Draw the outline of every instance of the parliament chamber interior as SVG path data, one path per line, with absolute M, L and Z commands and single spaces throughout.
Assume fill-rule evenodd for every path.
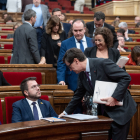
M 97 29 L 95 23 L 93 27 L 96 30 L 90 33 L 92 29 L 87 26 L 94 21 L 96 13 L 101 12 L 105 14 L 105 20 L 103 20 L 103 26 L 98 27 L 107 27 L 106 24 L 113 30 L 113 34 L 116 38 L 117 46 L 116 50 L 119 52 L 119 56 L 128 57 L 128 61 L 121 71 L 128 73 L 131 78 L 131 80 L 125 89 L 129 91 L 131 96 L 136 103 L 136 111 L 130 119 L 130 123 L 129 132 L 127 138 L 129 140 L 140 140 L 140 64 L 138 59 L 140 58 L 140 0 L 135 1 L 133 0 L 89 0 L 31 0 L 24 4 L 23 0 L 17 0 L 20 4 L 19 5 L 20 12 L 10 12 L 7 5 L 4 11 L 2 8 L 3 2 L 0 0 L 0 55 L 0 99 L 0 140 L 6 140 L 13 139 L 22 140 L 26 139 L 33 140 L 39 139 L 44 140 L 107 140 L 109 135 L 108 131 L 111 125 L 115 120 L 107 115 L 98 115 L 98 119 L 81 121 L 74 119 L 64 117 L 65 122 L 51 122 L 38 119 L 38 120 L 33 119 L 26 121 L 19 120 L 19 122 L 13 123 L 13 104 L 21 100 L 25 100 L 26 97 L 21 90 L 21 84 L 23 80 L 29 77 L 36 77 L 36 82 L 39 84 L 34 88 L 39 88 L 41 92 L 40 103 L 47 105 L 42 100 L 48 101 L 58 116 L 66 109 L 68 109 L 67 105 L 70 103 L 77 92 L 75 88 L 74 91 L 66 81 L 64 85 L 60 81 L 63 71 L 65 78 L 73 73 L 66 69 L 71 68 L 72 63 L 69 65 L 59 68 L 62 63 L 62 59 L 64 55 L 60 58 L 60 53 L 68 48 L 61 49 L 63 47 L 74 45 L 70 43 L 65 43 L 65 41 L 73 37 L 76 39 L 76 32 L 74 29 L 74 22 L 77 23 L 76 19 L 82 19 L 82 24 L 84 21 L 84 29 L 88 28 L 89 38 L 97 45 L 93 33 L 96 37 Z M 41 27 L 34 27 L 35 30 L 45 28 L 44 32 L 50 31 L 54 30 L 58 27 L 65 32 L 65 37 L 61 41 L 61 34 L 53 34 L 45 38 L 45 34 L 42 34 L 45 40 L 40 41 L 41 50 L 33 50 L 34 45 L 31 39 L 35 39 L 36 46 L 38 46 L 38 34 L 33 38 L 27 32 L 25 39 L 20 38 L 27 28 L 19 32 L 19 36 L 15 36 L 18 31 L 15 27 L 20 28 L 23 24 L 23 15 L 26 15 L 27 6 L 34 4 L 31 9 L 35 10 L 35 3 L 46 6 L 47 12 L 42 7 L 42 11 L 38 14 L 36 10 L 37 16 L 41 13 L 41 17 L 37 17 L 34 26 L 37 24 L 43 23 Z M 32 57 L 30 62 L 24 63 L 27 61 L 16 63 L 11 63 L 14 58 L 15 52 L 21 58 L 28 52 L 24 49 L 20 52 L 18 52 L 24 41 L 33 46 L 28 49 L 31 56 L 33 52 L 37 52 L 40 56 L 39 62 L 32 63 Z M 58 49 L 52 52 L 48 52 L 52 49 L 45 53 L 42 53 L 44 42 L 51 47 L 56 46 L 54 42 L 48 43 L 50 40 L 55 42 L 56 37 Z M 50 19 L 53 20 L 53 16 L 55 12 L 61 12 L 61 19 L 57 14 L 58 18 L 51 22 Z M 83 10 L 81 11 L 76 9 L 79 1 L 84 3 L 80 5 Z M 120 24 L 123 23 L 127 26 L 123 28 L 122 35 L 120 36 L 118 34 L 123 25 Z M 124 38 L 124 43 L 121 47 L 120 43 L 119 36 Z M 4 14 L 11 17 L 13 21 L 9 20 L 6 21 L 7 17 L 4 20 Z M 71 83 L 75 84 L 76 88 L 80 88 L 75 83 L 74 78 L 72 79 L 69 77 L 68 81 L 73 80 Z M 48 16 L 49 17 L 45 26 L 43 19 Z M 7 0 L 7 4 L 13 1 L 13 5 L 16 0 L 8 0 Z M 65 29 L 65 24 L 68 24 L 70 30 Z M 19 48 L 16 48 L 17 46 L 16 38 L 20 40 L 18 43 Z M 24 112 L 22 115 L 28 116 L 28 112 Z M 59 25 L 53 25 L 57 22 L 59 18 Z M 75 76 L 76 82 L 78 82 L 78 76 Z M 21 25 L 15 26 L 16 22 Z M 130 34 L 128 30 L 132 31 L 134 32 Z M 58 44 L 58 39 L 60 42 L 60 47 Z M 49 56 L 51 60 L 46 60 Z M 44 63 L 43 58 L 47 58 Z M 136 59 L 134 62 L 134 57 L 138 57 Z M 109 140 L 115 140 L 113 137 Z M 139 21 L 135 21 L 137 17 Z M 83 36 L 87 36 L 85 32 Z M 131 37 L 132 41 L 128 41 Z M 15 108 L 20 112 L 19 108 Z M 128 116 L 131 114 L 126 114 L 124 115 Z M 12 37 L 7 37 L 12 34 Z M 80 102 L 83 106 L 83 101 Z M 37 22 L 38 19 L 42 21 Z M 50 26 L 51 30 L 47 27 Z M 51 59 L 55 59 L 52 62 Z M 34 112 L 34 108 L 31 110 Z M 24 10 L 22 9 L 24 5 Z M 79 46 L 81 49 L 81 44 Z M 82 113 L 86 114 L 84 111 Z M 124 88 L 122 84 L 122 88 Z

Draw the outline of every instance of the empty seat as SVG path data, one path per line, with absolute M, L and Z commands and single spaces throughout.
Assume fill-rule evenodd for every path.
M 1 39 L 6 39 L 7 37 L 7 35 L 3 35 L 2 34 Z
M 36 80 L 38 84 L 42 84 L 42 76 L 40 72 L 3 72 L 3 75 L 9 84 L 10 83 L 12 85 L 20 85 L 23 80 L 29 77 L 35 77 L 38 79 Z M 12 80 L 15 79 L 16 78 L 16 80 Z
M 3 31 L 6 30 L 6 31 L 9 30 L 9 31 L 13 31 L 13 29 L 2 29 Z
M 0 64 L 5 64 L 5 61 L 4 56 L 0 56 Z
M 8 56 L 8 64 L 10 64 L 11 58 L 11 56 Z
M 3 114 L 2 107 L 1 98 L 0 100 L 0 124 L 3 124 Z
M 140 73 L 129 73 L 130 77 L 131 75 L 131 80 L 130 85 L 140 85 Z
M 4 44 L 4 49 L 13 49 L 13 44 Z
M 9 123 L 11 123 L 12 115 L 13 107 L 12 109 L 12 104 L 17 101 L 26 98 L 23 96 L 16 96 L 12 97 L 5 97 L 6 111 L 6 121 L 7 125 Z M 49 101 L 49 99 L 47 95 L 42 95 L 41 98 L 42 99 Z

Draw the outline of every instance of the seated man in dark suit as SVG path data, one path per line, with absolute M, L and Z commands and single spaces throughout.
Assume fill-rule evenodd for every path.
M 123 22 L 119 23 L 118 27 L 123 29 L 129 34 L 135 34 L 135 31 L 133 30 L 129 30 L 126 22 Z
M 95 87 L 95 82 L 96 80 L 108 82 L 113 82 L 118 83 L 116 88 L 112 95 L 113 96 L 111 96 L 107 98 L 102 98 L 101 101 L 105 101 L 107 103 L 103 104 L 98 104 L 97 111 L 98 109 L 98 115 L 102 115 L 107 116 L 113 119 L 114 120 L 111 125 L 111 129 L 109 131 L 109 136 L 108 140 L 126 140 L 129 131 L 130 121 L 133 116 L 136 112 L 136 104 L 129 91 L 127 88 L 131 80 L 130 76 L 127 72 L 122 69 L 111 60 L 110 59 L 96 58 L 89 58 L 89 59 L 84 55 L 80 49 L 74 48 L 70 48 L 72 49 L 67 50 L 63 58 L 63 62 L 69 67 L 70 71 L 73 71 L 78 74 L 79 73 L 78 87 L 72 99 L 66 108 L 64 112 L 59 115 L 59 117 L 66 114 L 72 114 L 74 110 L 85 94 L 87 90 L 88 94 L 89 92 L 89 96 L 93 96 Z M 118 101 L 123 101 L 123 106 L 118 106 L 116 105 Z M 105 91 L 104 94 L 108 94 Z
M 72 24 L 66 23 L 65 23 L 61 22 L 62 26 L 62 28 L 65 32 L 67 36 L 70 29 L 71 25 Z M 52 11 L 52 15 L 55 15 L 60 18 L 61 21 L 61 14 L 62 14 L 60 9 L 58 8 L 54 8 Z
M 12 107 L 13 107 L 12 119 L 12 123 L 21 122 L 26 121 L 39 120 L 42 118 L 47 117 L 58 117 L 58 115 L 56 114 L 49 101 L 44 100 L 40 99 L 41 95 L 40 89 L 39 86 L 36 81 L 36 77 L 29 77 L 22 81 L 20 88 L 22 92 L 25 97 L 25 98 L 14 103 L 13 103 Z
M 117 35 L 116 37 L 115 28 L 114 27 L 106 23 L 105 22 L 105 14 L 104 13 L 100 11 L 101 12 L 97 12 L 95 13 L 93 19 L 94 17 L 94 21 L 86 23 L 86 27 L 87 26 L 91 39 L 94 35 L 94 31 L 95 33 L 96 28 L 101 27 L 105 27 L 111 30 L 112 33 L 114 37 L 113 40 L 113 44 L 114 48 L 117 48 L 118 44 Z

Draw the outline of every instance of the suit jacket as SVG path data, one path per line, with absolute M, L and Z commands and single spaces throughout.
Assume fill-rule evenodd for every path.
M 27 23 L 23 23 L 23 25 L 22 25 L 16 29 L 15 33 L 14 34 L 13 51 L 13 55 L 11 60 L 11 64 L 38 64 L 40 61 L 40 56 L 38 48 L 37 37 L 36 31 L 32 26 Z
M 24 12 L 26 5 L 34 3 L 33 2 L 33 0 L 22 0 L 22 12 Z
M 53 66 L 55 62 L 54 61 L 54 50 L 53 49 L 51 35 L 50 34 L 44 33 L 42 37 L 41 46 L 41 56 L 44 56 L 46 59 L 46 63 L 49 64 L 53 64 Z M 66 35 L 65 31 L 64 31 L 60 34 L 60 38 L 61 42 L 67 38 Z
M 117 62 L 120 56 L 120 52 L 116 49 L 112 48 L 108 48 L 108 53 L 109 59 L 111 59 L 115 64 Z M 86 48 L 86 49 L 84 53 L 85 53 L 86 57 L 91 58 L 96 58 L 97 46 L 94 47 L 88 48 Z
M 113 42 L 113 47 L 116 48 L 118 47 L 118 42 L 117 37 L 115 32 L 115 28 L 112 26 L 106 23 L 104 23 L 104 27 L 105 27 L 111 30 L 112 33 L 114 37 Z M 87 29 L 88 27 L 88 32 L 90 35 L 90 37 L 93 37 L 94 29 L 95 29 L 94 26 L 94 21 L 86 23 Z
M 35 120 L 34 119 L 33 114 L 29 104 L 28 105 L 28 100 L 27 102 L 26 98 L 23 99 L 18 101 L 14 103 L 13 102 L 12 108 L 13 106 L 12 119 L 12 123 L 20 122 L 29 121 Z M 56 114 L 49 101 L 44 100 L 40 99 L 38 99 L 38 103 L 42 114 L 43 118 L 46 117 L 58 117 L 58 115 Z
M 50 14 L 48 8 L 48 6 L 41 4 L 40 4 L 42 12 L 43 20 L 44 24 L 43 22 L 44 26 L 46 26 L 47 22 L 49 19 L 51 15 Z M 33 4 L 28 4 L 30 5 L 26 5 L 24 12 L 25 13 L 28 9 L 32 9 Z M 22 21 L 24 24 L 24 13 L 22 16 Z
M 71 114 L 74 110 L 83 97 L 86 91 L 92 96 L 94 92 L 95 80 L 113 82 L 119 83 L 118 84 L 112 96 L 114 98 L 118 100 L 118 101 L 122 101 L 123 99 L 123 106 L 116 106 L 112 107 L 104 105 L 102 105 L 104 109 L 104 110 L 108 115 L 108 116 L 114 120 L 117 124 L 122 125 L 126 124 L 132 117 L 135 114 L 136 110 L 136 104 L 132 97 L 131 97 L 130 93 L 127 89 L 128 86 L 131 80 L 129 74 L 122 69 L 117 66 L 113 61 L 109 59 L 97 58 L 89 58 L 89 63 L 91 75 L 91 80 L 93 87 L 93 91 L 91 88 L 88 83 L 87 78 L 84 72 L 82 72 L 79 74 L 79 78 L 78 87 L 71 101 L 65 110 L 68 114 Z
M 0 86 L 10 86 L 10 85 L 6 80 L 3 75 L 2 71 L 0 71 Z
M 135 34 L 135 31 L 133 30 L 129 30 L 128 28 L 128 34 Z
M 68 67 L 64 64 L 62 60 L 64 55 L 65 55 L 65 52 L 69 49 L 75 47 L 76 49 L 76 45 L 74 36 L 72 36 L 72 37 L 66 40 L 65 40 L 62 42 L 59 54 L 57 66 L 57 77 L 58 83 L 61 81 L 65 81 L 68 86 L 68 88 L 74 91 L 76 90 L 77 86 L 78 74 L 77 74 L 72 71 L 70 71 Z M 88 47 L 92 47 L 93 45 L 92 39 L 88 37 L 86 37 L 87 45 Z
M 68 34 L 68 33 L 71 27 L 71 24 L 67 23 L 63 23 L 63 27 L 66 34 L 67 36 Z

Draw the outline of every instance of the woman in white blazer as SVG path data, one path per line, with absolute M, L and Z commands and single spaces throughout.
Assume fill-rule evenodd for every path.
M 21 12 L 21 6 L 22 8 L 21 4 L 22 6 L 21 0 L 7 0 L 7 6 L 6 4 L 7 12 Z

